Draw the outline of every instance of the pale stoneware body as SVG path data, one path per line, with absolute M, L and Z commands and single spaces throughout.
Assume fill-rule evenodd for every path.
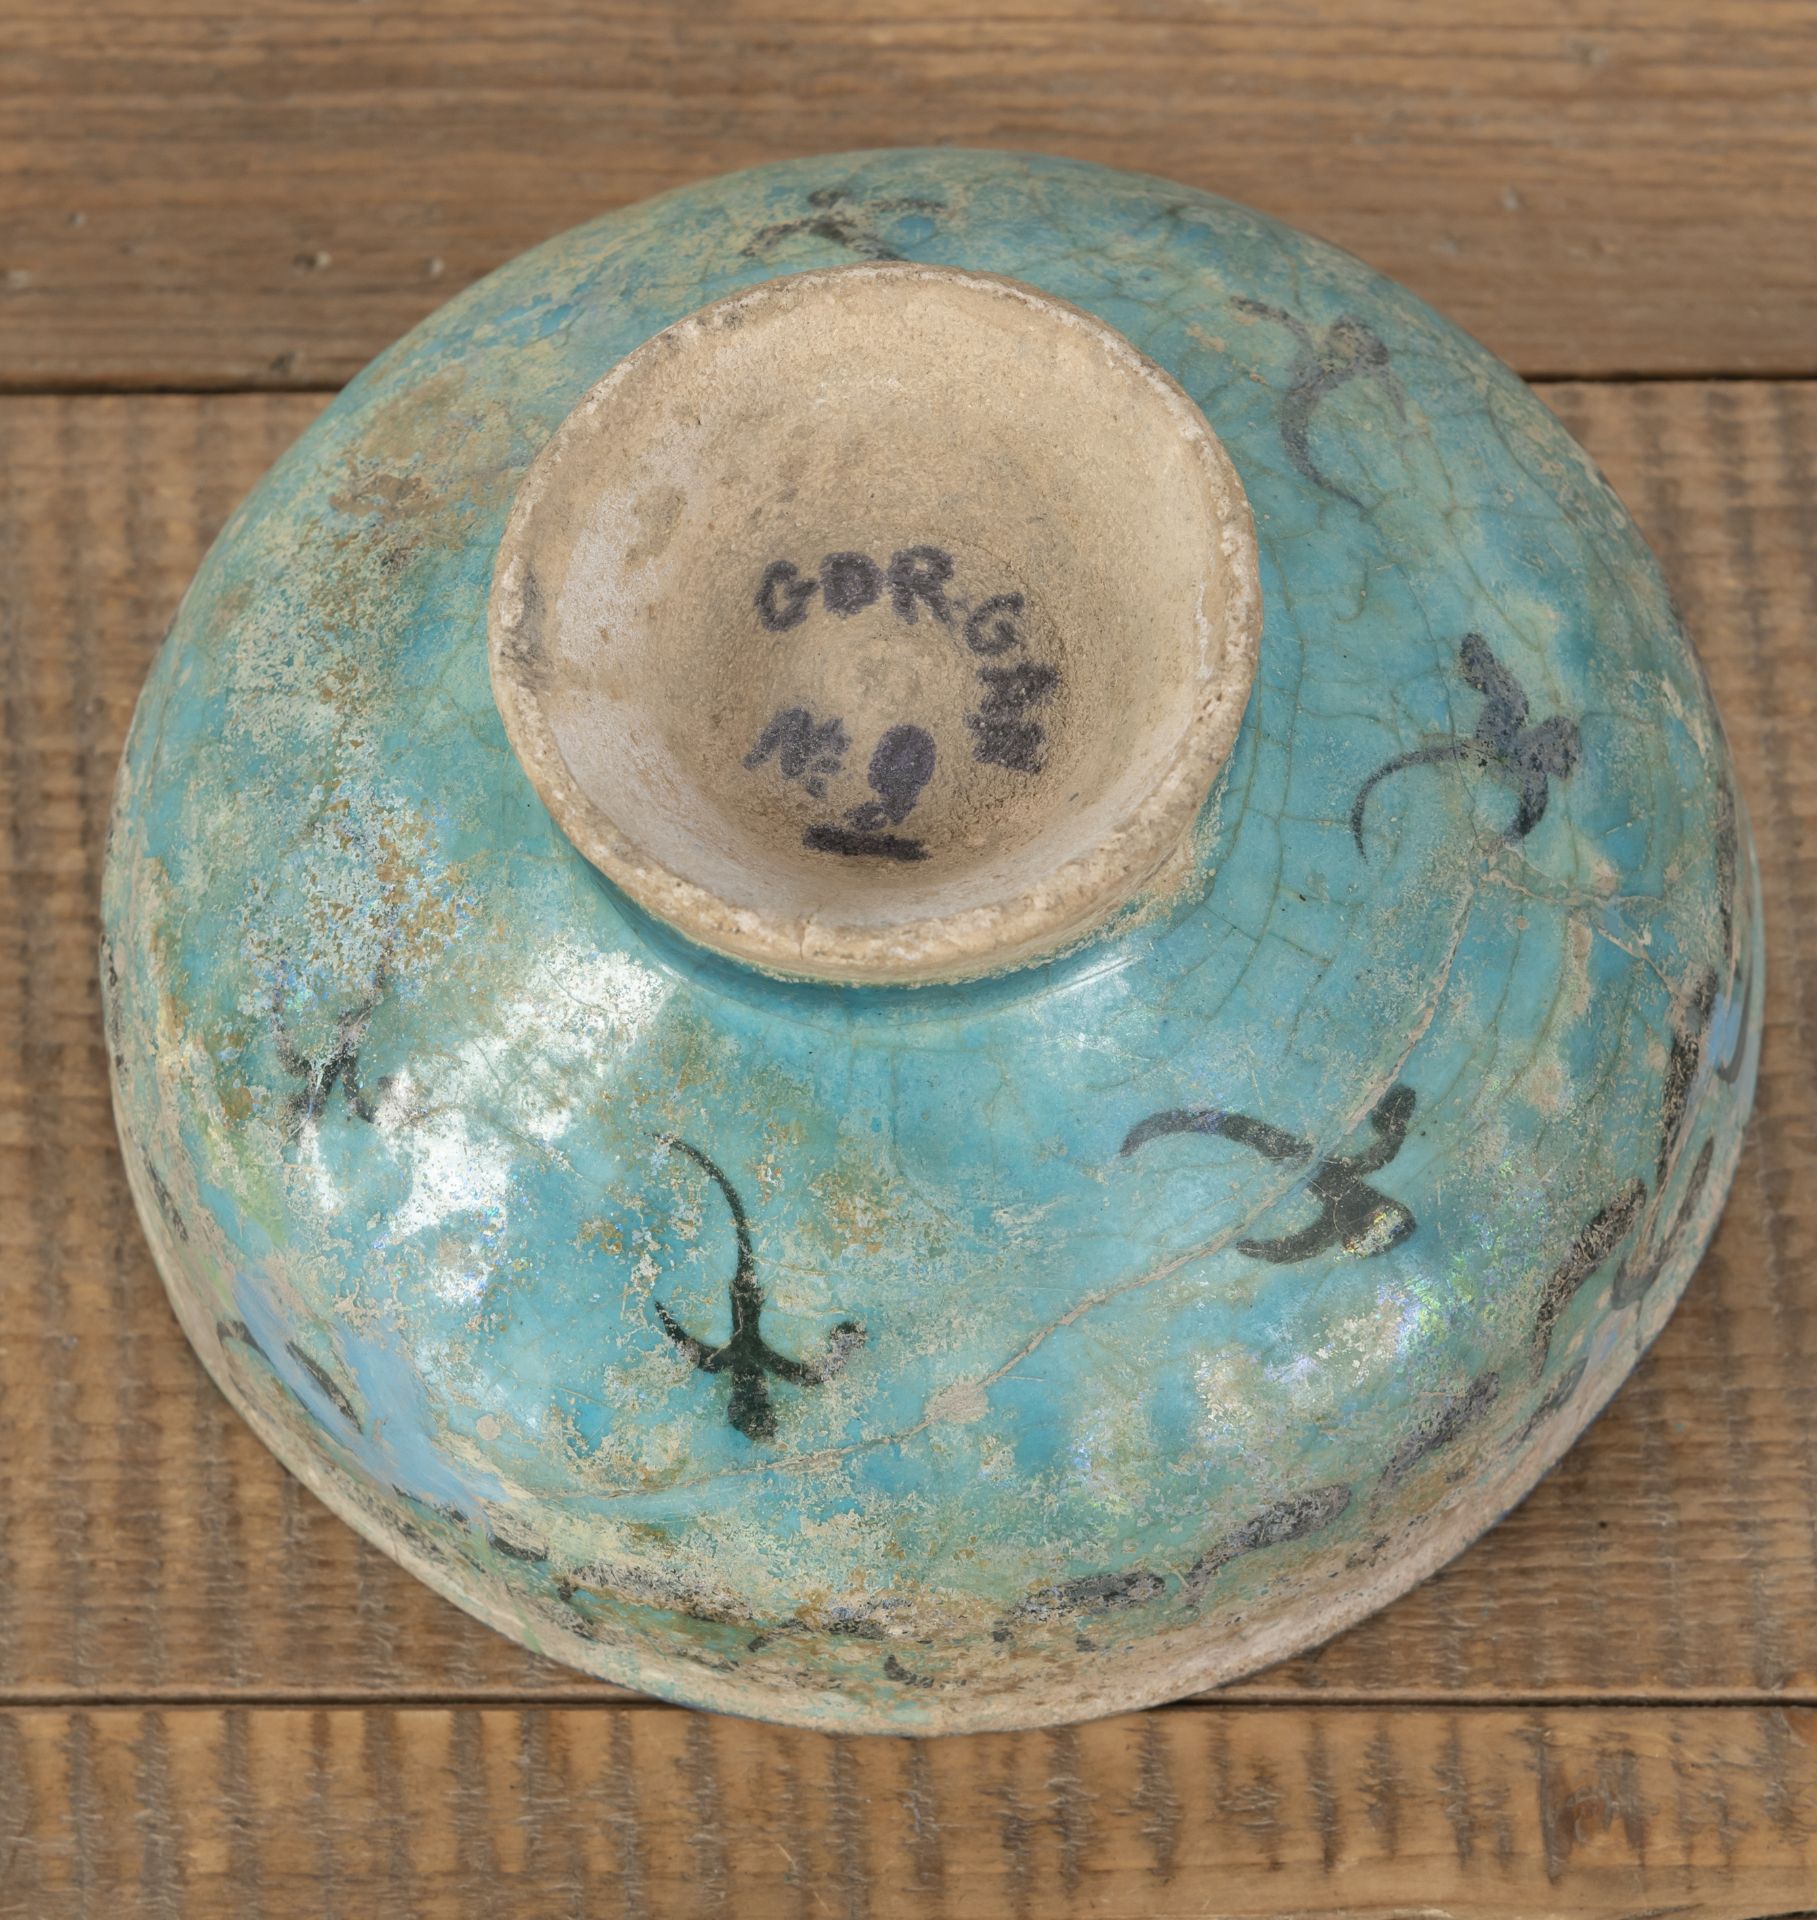
M 122 1150 L 175 1310 L 212 1374 L 286 1464 L 361 1531 L 464 1607 L 561 1660 L 675 1698 L 829 1728 L 925 1731 L 1042 1723 L 1162 1699 L 1299 1649 L 1420 1579 L 1520 1497 L 1617 1388 L 1684 1288 L 1729 1184 L 1755 1079 L 1760 999 L 1757 883 L 1718 719 L 1652 558 L 1591 464 L 1516 378 L 1406 293 L 1334 250 L 1225 202 L 1156 180 L 1001 153 L 914 152 L 823 158 L 712 180 L 540 246 L 450 304 L 361 375 L 236 513 L 190 589 L 146 689 L 123 762 L 107 866 L 102 964 Z M 637 884 L 545 802 L 495 704 L 487 600 L 525 475 L 589 392 L 666 327 L 776 276 L 899 259 L 1017 283 L 1108 326 L 1201 412 L 1236 487 L 1129 508 L 1134 478 L 1043 548 L 1038 461 L 984 513 L 992 462 L 972 452 L 943 489 L 926 474 L 957 435 L 932 431 L 887 498 L 856 480 L 779 497 L 763 412 L 674 481 L 690 590 L 610 602 L 601 661 L 642 621 L 639 671 L 598 698 L 644 705 L 685 767 L 699 720 L 727 744 L 677 790 L 696 839 L 749 812 L 783 871 L 865 909 L 817 947 L 826 902 L 783 913 L 807 980 L 779 980 L 762 898 L 715 918 Z M 894 871 L 948 907 L 989 868 L 993 822 L 1054 857 L 1109 842 L 1069 826 L 1163 735 L 1186 753 L 1215 700 L 1179 701 L 1167 610 L 1214 605 L 1234 723 L 1192 763 L 1205 803 L 1020 942 L 984 915 L 941 951 L 851 933 L 890 920 Z M 1063 413 L 1034 383 L 994 428 L 1007 472 Z M 1206 565 L 1119 567 L 1138 537 L 1190 559 L 1199 526 L 1228 541 Z M 649 534 L 608 513 L 613 584 L 650 560 Z M 1092 715 L 1133 745 L 1092 758 Z M 602 455 L 573 523 L 620 469 Z

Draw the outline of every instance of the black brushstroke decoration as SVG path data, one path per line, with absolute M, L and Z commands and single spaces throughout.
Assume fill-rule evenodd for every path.
M 185 1220 L 166 1182 L 148 1155 L 141 1149 L 141 1163 L 151 1184 L 160 1212 L 168 1226 L 185 1245 L 190 1241 L 190 1233 Z
M 1083 1613 L 1107 1613 L 1138 1606 L 1159 1595 L 1166 1586 L 1163 1577 L 1151 1571 L 1139 1569 L 1117 1574 L 1086 1575 L 1035 1591 L 1012 1609 L 1011 1618 L 1039 1621 L 1067 1618 Z
M 1689 1099 L 1705 1052 L 1716 993 L 1716 972 L 1701 968 L 1672 1019 L 1673 1031 L 1661 1090 L 1659 1135 L 1651 1199 L 1646 1181 L 1636 1176 L 1582 1228 L 1541 1292 L 1532 1336 L 1532 1372 L 1536 1379 L 1547 1361 L 1557 1321 L 1576 1292 L 1612 1256 L 1638 1224 L 1636 1243 L 1618 1267 L 1610 1290 L 1611 1305 L 1619 1309 L 1641 1301 L 1676 1254 L 1708 1184 L 1714 1158 L 1714 1139 L 1705 1138 L 1686 1178 L 1684 1190 L 1663 1233 L 1659 1230 L 1660 1214 L 1691 1114 Z M 1738 1050 L 1745 1049 L 1746 1009 Z
M 1685 1189 L 1669 1225 L 1655 1247 L 1648 1244 L 1650 1234 L 1643 1238 L 1637 1257 L 1624 1262 L 1611 1289 L 1612 1304 L 1619 1308 L 1635 1303 L 1649 1291 L 1677 1251 L 1707 1184 L 1713 1159 L 1714 1141 L 1706 1138 L 1687 1178 Z
M 1240 311 L 1283 325 L 1292 333 L 1300 349 L 1289 371 L 1289 386 L 1281 407 L 1280 430 L 1283 445 L 1295 469 L 1312 484 L 1364 511 L 1362 500 L 1323 471 L 1311 451 L 1310 432 L 1317 409 L 1336 389 L 1355 379 L 1374 379 L 1384 387 L 1404 416 L 1405 401 L 1393 372 L 1389 348 L 1373 330 L 1356 318 L 1344 314 L 1317 332 L 1287 310 L 1243 296 L 1233 302 Z
M 774 223 L 759 229 L 740 251 L 748 258 L 768 261 L 787 241 L 803 235 L 841 247 L 865 260 L 894 261 L 904 258 L 877 231 L 877 216 L 895 216 L 909 212 L 934 216 L 946 212 L 945 203 L 924 197 L 904 196 L 853 201 L 844 187 L 825 186 L 810 190 L 805 199 L 810 212 L 795 219 Z
M 1645 1181 L 1635 1178 L 1578 1233 L 1560 1264 L 1549 1278 L 1539 1300 L 1532 1340 L 1531 1372 L 1535 1378 L 1542 1372 L 1549 1354 L 1552 1332 L 1561 1313 L 1585 1282 L 1613 1256 L 1640 1216 L 1648 1195 Z
M 1405 1436 L 1380 1477 L 1384 1488 L 1394 1488 L 1428 1457 L 1453 1443 L 1487 1416 L 1499 1397 L 1501 1384 L 1499 1374 L 1491 1370 L 1478 1376 L 1462 1391 L 1443 1397 Z
M 1402 1243 L 1418 1225 L 1411 1210 L 1364 1179 L 1390 1163 L 1403 1145 L 1417 1098 L 1413 1090 L 1401 1083 L 1390 1090 L 1368 1115 L 1378 1140 L 1358 1154 L 1318 1158 L 1306 1188 L 1320 1204 L 1319 1218 L 1297 1233 L 1269 1240 L 1243 1239 L 1236 1250 L 1249 1257 L 1282 1264 L 1304 1261 L 1336 1245 L 1353 1254 L 1373 1255 Z M 1304 1162 L 1315 1159 L 1312 1143 L 1250 1116 L 1215 1108 L 1159 1111 L 1131 1127 L 1120 1150 L 1126 1157 L 1154 1139 L 1178 1133 L 1201 1133 L 1232 1139 L 1277 1162 Z
M 1661 1132 L 1656 1171 L 1656 1186 L 1663 1188 L 1676 1153 L 1687 1112 L 1689 1094 L 1701 1061 L 1718 986 L 1714 969 L 1704 968 L 1697 977 L 1682 1015 L 1676 1017 L 1662 1092 Z
M 1184 1576 L 1186 1590 L 1197 1597 L 1219 1570 L 1243 1555 L 1296 1541 L 1335 1523 L 1349 1508 L 1352 1498 L 1351 1486 L 1341 1481 L 1277 1500 L 1228 1533 L 1194 1563 Z
M 1732 972 L 1737 956 L 1737 908 L 1740 856 L 1738 806 L 1732 780 L 1726 776 L 1719 782 L 1714 831 L 1714 844 L 1718 891 L 1717 896 L 1723 951 Z
M 810 1364 L 781 1355 L 763 1339 L 760 1322 L 765 1296 L 757 1280 L 747 1213 L 730 1180 L 707 1154 L 678 1136 L 663 1136 L 663 1146 L 694 1161 L 720 1190 L 732 1215 L 738 1256 L 729 1285 L 732 1329 L 727 1342 L 714 1348 L 685 1330 L 659 1301 L 655 1309 L 665 1334 L 697 1369 L 707 1373 L 727 1373 L 732 1383 L 726 1412 L 731 1426 L 753 1442 L 774 1436 L 775 1418 L 766 1375 L 798 1387 L 819 1386 L 834 1377 L 865 1338 L 864 1329 L 852 1321 L 842 1322 L 832 1333 L 824 1359 Z
M 356 1432 L 361 1431 L 361 1422 L 350 1395 L 324 1366 L 294 1340 L 285 1340 L 285 1351 L 307 1374 L 336 1411 Z
M 291 1403 L 309 1419 L 319 1424 L 314 1410 L 277 1368 L 268 1352 L 243 1319 L 217 1320 L 214 1329 L 225 1358 L 231 1366 L 230 1342 L 256 1357 Z M 318 1361 L 294 1340 L 285 1340 L 284 1351 L 302 1369 L 344 1422 L 356 1433 L 363 1433 L 363 1424 L 349 1391 Z
M 1741 859 L 1739 805 L 1731 776 L 1725 774 L 1719 785 L 1715 837 L 1715 858 L 1718 886 L 1718 910 L 1729 991 L 1732 995 L 1737 974 L 1743 977 L 1742 1002 L 1735 1041 L 1728 1058 L 1716 1067 L 1716 1074 L 1730 1087 L 1739 1081 L 1746 1059 L 1754 980 L 1750 956 L 1743 952 L 1741 909 Z
M 1223 1536 L 1193 1563 L 1181 1579 L 1186 1598 L 1197 1604 L 1217 1572 L 1243 1555 L 1294 1542 L 1333 1525 L 1351 1506 L 1352 1488 L 1341 1482 L 1310 1489 L 1273 1502 Z M 1001 1617 L 991 1635 L 999 1643 L 1011 1641 L 1018 1625 L 1110 1615 L 1145 1605 L 1163 1595 L 1168 1582 L 1163 1574 L 1144 1567 L 1121 1572 L 1085 1575 L 1034 1591 Z M 1090 1643 L 1081 1641 L 1080 1650 L 1092 1651 Z
M 1546 1421 L 1563 1408 L 1574 1396 L 1587 1369 L 1587 1361 L 1581 1358 L 1566 1368 L 1534 1409 L 1525 1424 L 1510 1444 L 1510 1451 L 1518 1451 Z
M 271 1016 L 273 1043 L 281 1068 L 304 1083 L 287 1101 L 287 1133 L 293 1141 L 321 1118 L 338 1086 L 347 1110 L 369 1124 L 376 1118 L 376 1098 L 366 1092 L 361 1082 L 359 1053 L 371 1020 L 388 987 L 388 964 L 381 960 L 366 998 L 337 1016 L 334 1042 L 327 1052 L 313 1058 L 294 1043 L 286 1029 L 287 991 L 280 986 L 273 994 Z M 387 1082 L 381 1079 L 376 1090 L 382 1095 Z
M 123 1049 L 124 1016 L 123 1011 L 123 983 L 117 967 L 112 939 L 103 936 L 101 944 L 103 967 L 103 997 L 104 1029 L 116 1075 L 125 1076 L 126 1064 Z
M 1581 736 L 1575 721 L 1557 715 L 1529 725 L 1529 699 L 1521 686 L 1497 659 L 1480 633 L 1466 633 L 1459 650 L 1461 676 L 1485 699 L 1472 737 L 1447 739 L 1394 757 L 1371 774 L 1356 794 L 1349 823 L 1359 855 L 1367 859 L 1363 828 L 1368 800 L 1377 785 L 1409 767 L 1471 760 L 1512 787 L 1518 796 L 1516 814 L 1502 837 L 1511 843 L 1525 838 L 1539 823 L 1548 808 L 1551 780 L 1569 777 L 1581 756 Z

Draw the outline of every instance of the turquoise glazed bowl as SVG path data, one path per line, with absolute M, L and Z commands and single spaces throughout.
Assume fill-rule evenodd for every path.
M 612 1680 L 697 1704 L 831 1729 L 918 1732 L 1044 1724 L 1172 1698 L 1297 1651 L 1406 1590 L 1518 1501 L 1617 1389 L 1685 1288 L 1730 1183 L 1756 1076 L 1762 981 L 1756 870 L 1718 715 L 1655 563 L 1599 472 L 1519 379 L 1403 290 L 1333 248 L 1196 190 L 1052 158 L 938 150 L 819 157 L 710 181 L 616 213 L 530 251 L 440 310 L 351 383 L 230 520 L 185 598 L 143 694 L 118 776 L 100 952 L 118 1124 L 138 1211 L 178 1316 L 212 1376 L 283 1463 L 365 1536 L 462 1607 L 533 1648 Z

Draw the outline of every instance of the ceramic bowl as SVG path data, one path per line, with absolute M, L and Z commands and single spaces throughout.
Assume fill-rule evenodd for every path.
M 1057 159 L 940 150 L 804 160 L 690 186 L 541 245 L 452 301 L 355 379 L 235 513 L 188 591 L 144 693 L 122 763 L 107 864 L 102 967 L 120 1134 L 140 1216 L 181 1323 L 219 1385 L 292 1472 L 383 1550 L 474 1615 L 588 1672 L 695 1704 L 835 1729 L 929 1731 L 1042 1724 L 1171 1698 L 1305 1648 L 1426 1576 L 1528 1491 L 1632 1369 L 1686 1284 L 1729 1185 L 1755 1080 L 1761 984 L 1755 865 L 1717 713 L 1654 561 L 1596 468 L 1520 380 L 1409 294 L 1333 248 L 1200 191 Z

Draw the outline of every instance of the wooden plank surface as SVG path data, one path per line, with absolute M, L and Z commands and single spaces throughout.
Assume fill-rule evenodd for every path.
M 800 153 L 928 142 L 1051 150 L 1170 176 L 1247 201 L 1342 243 L 1408 283 L 1530 375 L 1817 373 L 1817 9 L 1807 0 L 1219 0 L 920 0 L 621 0 L 606 10 L 527 0 L 211 0 L 10 0 L 0 12 L 0 381 L 13 387 L 335 385 L 449 294 L 531 242 L 629 200 L 725 169 Z
M 96 896 L 111 772 L 143 671 L 205 542 L 245 488 L 321 403 L 307 396 L 11 398 L 0 412 L 0 1261 L 0 1703 L 610 1698 L 612 1691 L 538 1660 L 469 1621 L 361 1543 L 278 1468 L 206 1381 L 170 1316 L 129 1207 L 109 1114 L 94 966 Z M 1817 385 L 1722 383 L 1552 388 L 1546 396 L 1588 443 L 1660 544 L 1727 715 L 1763 854 L 1770 979 L 1758 1122 L 1715 1248 L 1655 1351 L 1609 1412 L 1528 1502 L 1445 1574 L 1324 1649 L 1243 1684 L 1239 1695 L 1282 1700 L 1559 1703 L 1621 1699 L 1817 1703 L 1817 1322 L 1810 1280 L 1817 1243 L 1817 1039 L 1809 942 L 1817 922 L 1817 766 L 1807 749 L 1817 711 L 1813 666 Z
M 1218 1915 L 1449 1916 L 1454 1920 L 1697 1914 L 1719 1920 L 1807 1919 L 1816 1873 L 1817 1715 L 1807 1709 L 1293 1710 L 1200 1705 L 1041 1734 L 940 1740 L 842 1739 L 620 1704 L 596 1708 L 119 1708 L 0 1713 L 0 1758 L 15 1786 L 0 1808 L 0 1912 L 43 1920 L 117 1910 L 241 1920 L 271 1913 L 465 1917 L 839 1915 L 845 1920 L 999 1920 L 1079 1911 L 1112 1920 Z
M 0 389 L 0 663 L 0 1920 L 89 1915 L 1036 1915 L 1710 1915 L 1725 1920 L 1813 1920 L 1817 1884 L 1817 933 L 1817 384 L 1817 285 L 1817 6 L 1810 0 L 993 0 L 617 0 L 606 10 L 514 0 L 10 0 L 0 11 Z M 1341 242 L 1406 281 L 1529 373 L 1597 456 L 1660 548 L 1726 713 L 1763 858 L 1770 974 L 1759 1114 L 1725 1223 L 1682 1309 L 1609 1413 L 1523 1506 L 1443 1575 L 1327 1647 L 1201 1702 L 1056 1733 L 919 1744 L 822 1738 L 685 1714 L 578 1678 L 477 1627 L 360 1543 L 281 1471 L 209 1386 L 170 1318 L 133 1218 L 112 1139 L 94 978 L 95 902 L 111 772 L 145 665 L 206 542 L 261 470 L 318 409 L 328 388 L 459 287 L 540 236 L 661 188 L 770 157 L 929 140 L 1063 151 L 1224 191 Z

